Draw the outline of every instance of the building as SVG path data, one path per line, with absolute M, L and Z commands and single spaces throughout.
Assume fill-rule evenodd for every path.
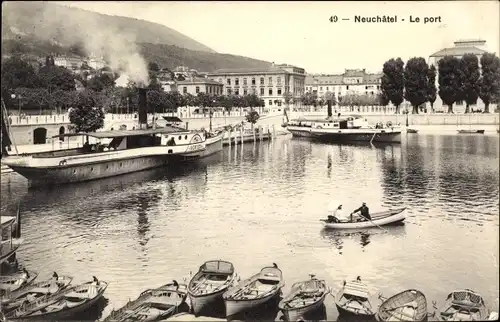
M 177 90 L 183 95 L 188 93 L 193 95 L 197 95 L 199 93 L 204 93 L 220 95 L 223 94 L 223 90 L 224 86 L 222 83 L 206 78 L 195 77 L 191 77 L 183 81 L 177 81 Z
M 438 51 L 429 56 L 428 66 L 435 65 L 438 74 L 438 64 L 439 60 L 446 56 L 452 56 L 460 59 L 466 54 L 474 54 L 480 59 L 483 53 L 487 53 L 486 46 L 486 41 L 477 39 L 479 40 L 459 40 L 454 42 L 454 47 L 445 48 Z M 433 106 L 436 111 L 447 111 L 447 107 L 444 105 L 438 93 Z M 459 101 L 454 104 L 454 108 L 458 111 L 465 110 L 465 102 Z M 476 105 L 470 107 L 473 109 L 484 109 L 484 104 L 479 98 Z M 436 87 L 439 93 L 438 75 L 436 75 Z M 490 111 L 492 104 L 490 104 Z
M 349 94 L 362 95 L 377 95 L 380 91 L 382 73 L 377 74 L 367 73 L 365 69 L 346 69 L 343 74 L 333 75 L 307 75 L 305 83 L 306 92 L 313 93 L 322 98 L 328 92 L 334 93 L 336 98 L 338 98 Z
M 305 69 L 286 64 L 277 65 L 273 64 L 267 68 L 220 69 L 207 74 L 208 78 L 223 84 L 224 88 L 223 93 L 227 95 L 240 95 L 255 94 L 265 101 L 265 107 L 272 110 L 280 110 L 285 104 L 285 93 L 289 92 L 294 100 L 294 105 L 300 105 L 300 97 L 305 93 Z
M 59 66 L 64 67 L 70 70 L 75 72 L 79 72 L 81 67 L 85 60 L 81 58 L 76 56 L 56 55 L 57 56 L 53 56 L 55 66 Z

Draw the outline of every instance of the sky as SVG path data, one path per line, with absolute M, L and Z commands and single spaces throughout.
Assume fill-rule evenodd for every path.
M 143 2 L 103 2 L 64 2 L 64 4 L 105 14 L 132 17 L 162 24 L 175 30 L 219 52 L 245 56 L 277 63 L 287 63 L 304 68 L 309 73 L 341 73 L 346 69 L 365 69 L 369 72 L 380 72 L 385 61 L 391 58 L 401 57 L 405 61 L 412 57 L 427 57 L 443 48 L 452 47 L 454 41 L 462 39 L 485 39 L 487 51 L 499 53 L 499 26 L 500 3 L 496 1 L 429 1 L 317 2 L 312 1 L 290 2 L 275 2 L 213 1 L 199 2 L 195 1 Z M 355 23 L 354 16 L 371 17 L 376 16 L 397 16 L 398 23 Z M 426 17 L 434 17 L 435 22 L 423 23 Z M 338 17 L 338 22 L 330 22 L 330 17 Z M 420 22 L 410 22 L 410 15 L 413 21 L 420 17 Z

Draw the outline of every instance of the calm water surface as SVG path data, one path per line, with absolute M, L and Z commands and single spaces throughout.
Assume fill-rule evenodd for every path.
M 287 283 L 284 292 L 295 282 L 306 279 L 311 272 L 326 280 L 335 294 L 343 281 L 360 275 L 373 291 L 373 305 L 379 306 L 378 293 L 388 296 L 408 288 L 417 288 L 426 294 L 431 309 L 433 300 L 442 304 L 449 291 L 469 287 L 483 295 L 489 307 L 498 311 L 499 283 L 498 272 L 499 232 L 499 136 L 409 135 L 401 145 L 371 147 L 363 145 L 325 145 L 283 136 L 273 142 L 232 147 L 198 165 L 175 171 L 156 170 L 82 184 L 63 186 L 56 190 L 28 190 L 26 180 L 16 174 L 3 175 L 1 181 L 1 208 L 3 214 L 14 214 L 20 200 L 23 214 L 23 233 L 25 243 L 18 255 L 19 263 L 40 273 L 40 278 L 49 277 L 52 271 L 75 276 L 74 284 L 87 281 L 94 275 L 110 283 L 105 295 L 109 302 L 101 316 L 107 316 L 112 308 L 118 308 L 147 288 L 159 286 L 173 279 L 189 278 L 204 261 L 221 258 L 232 262 L 240 275 L 246 277 L 275 262 L 282 270 Z M 324 230 L 318 219 L 325 217 L 328 203 L 332 199 L 341 200 L 347 213 L 366 200 L 372 212 L 400 206 L 409 206 L 409 216 L 404 226 L 388 228 L 389 234 L 377 228 L 347 233 Z M 325 300 L 328 321 L 338 318 L 331 296 Z M 273 319 L 277 312 L 276 308 L 268 317 Z

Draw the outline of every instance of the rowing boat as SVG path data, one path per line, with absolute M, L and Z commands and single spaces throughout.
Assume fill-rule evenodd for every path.
M 227 292 L 223 294 L 226 310 L 226 318 L 252 309 L 264 304 L 280 295 L 280 291 L 285 284 L 281 270 L 280 270 L 275 263 L 273 267 L 265 267 L 258 273 L 242 281 L 234 287 L 230 288 Z
M 324 223 L 325 228 L 338 229 L 351 229 L 368 228 L 386 225 L 393 224 L 401 222 L 405 220 L 407 214 L 406 207 L 404 208 L 399 208 L 387 211 L 379 212 L 371 214 L 371 220 L 367 220 L 363 219 L 358 221 L 350 222 L 351 221 L 341 222 L 330 222 L 327 220 L 321 219 Z
M 69 288 L 54 294 L 49 294 L 42 297 L 31 303 L 27 303 L 5 315 L 7 320 L 49 320 L 56 321 L 60 319 L 66 319 L 71 317 L 75 317 L 93 307 L 102 296 L 108 285 L 106 281 L 98 281 L 94 276 L 94 280 L 86 283 Z
M 15 292 L 21 288 L 31 284 L 38 277 L 38 273 L 33 271 L 29 271 L 24 268 L 22 272 L 13 275 L 5 276 L 0 276 L 0 294 L 4 294 L 6 292 Z
M 439 318 L 440 321 L 479 321 L 486 320 L 489 315 L 488 309 L 486 307 L 483 298 L 477 293 L 466 288 L 465 290 L 455 291 L 448 295 L 444 306 L 440 313 Z
M 157 321 L 165 319 L 178 312 L 178 307 L 184 304 L 187 296 L 187 286 L 184 284 L 178 284 L 175 280 L 173 283 L 169 283 L 154 289 L 149 289 L 141 293 L 137 299 L 129 302 L 124 306 L 117 310 L 113 310 L 107 318 L 102 321 L 104 322 L 146 321 Z
M 427 303 L 425 295 L 421 292 L 413 289 L 408 290 L 404 291 L 397 294 L 384 301 L 380 306 L 376 315 L 377 321 L 427 321 Z
M 413 134 L 418 133 L 418 130 L 416 129 L 408 128 L 407 131 L 407 133 L 415 133 Z
M 311 275 L 311 279 L 306 281 L 297 282 L 292 285 L 290 293 L 279 302 L 279 308 L 283 313 L 288 321 L 296 321 L 308 313 L 315 311 L 323 305 L 325 298 L 328 293 L 327 287 L 325 281 L 316 279 L 312 273 Z
M 371 304 L 369 300 L 369 294 L 367 285 L 361 282 L 361 278 L 359 277 L 354 281 L 344 281 L 343 286 L 336 296 L 335 301 L 336 306 L 340 315 L 363 317 L 372 317 L 375 313 L 373 312 Z
M 188 294 L 191 304 L 191 309 L 196 316 L 205 309 L 218 303 L 218 302 L 223 300 L 223 295 L 226 290 L 235 283 L 236 276 L 233 264 L 229 262 L 220 260 L 212 260 L 204 263 L 190 281 L 188 285 Z
M 12 292 L 7 291 L 1 302 L 2 308 L 4 312 L 7 312 L 17 308 L 23 304 L 33 302 L 45 295 L 50 294 L 54 294 L 67 288 L 71 283 L 74 277 L 66 276 L 59 276 L 54 272 L 53 276 L 49 279 L 28 285 L 16 291 Z

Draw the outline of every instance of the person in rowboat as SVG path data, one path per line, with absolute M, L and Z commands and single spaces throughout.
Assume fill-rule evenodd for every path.
M 371 220 L 371 217 L 369 213 L 369 208 L 367 207 L 365 202 L 363 202 L 361 207 L 355 210 L 350 214 L 351 220 L 352 222 L 352 215 L 358 212 L 360 212 L 361 217 L 366 221 Z

